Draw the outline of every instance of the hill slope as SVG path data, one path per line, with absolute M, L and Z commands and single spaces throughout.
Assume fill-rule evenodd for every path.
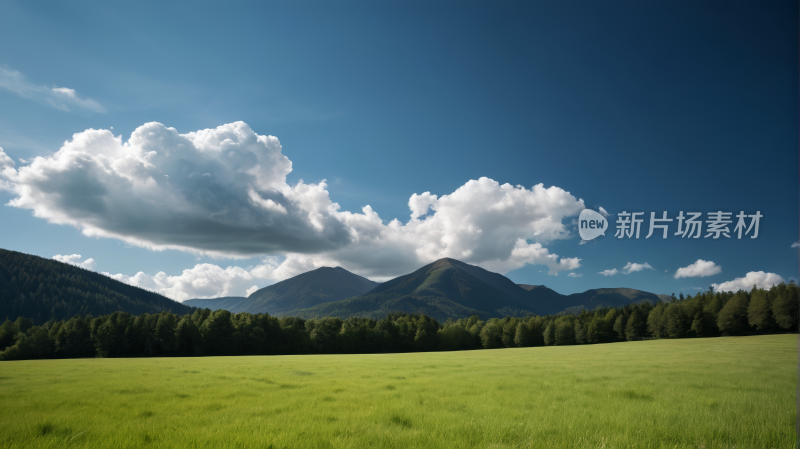
M 337 316 L 344 318 L 355 316 L 382 318 L 392 312 L 423 313 L 441 321 L 474 315 L 484 318 L 512 315 L 523 316 L 527 314 L 548 315 L 555 314 L 574 307 L 592 309 L 599 306 L 618 307 L 642 301 L 655 302 L 660 299 L 657 295 L 628 288 L 595 289 L 573 295 L 562 295 L 544 286 L 518 285 L 502 275 L 446 257 L 412 273 L 391 280 L 362 295 L 341 301 L 322 303 L 316 306 L 293 312 L 298 316 L 306 318 Z
M 117 281 L 101 274 L 60 262 L 18 252 L 0 249 L 0 319 L 22 316 L 33 319 L 36 324 L 41 324 L 52 318 L 59 320 L 79 314 L 91 314 L 95 316 L 123 311 L 136 315 L 169 311 L 176 314 L 185 314 L 191 312 L 192 308 L 158 294 Z
M 527 297 L 527 292 L 503 276 L 453 259 L 445 258 L 425 266 L 410 274 L 398 277 L 380 285 L 363 295 L 332 303 L 325 303 L 297 312 L 298 316 L 307 317 L 339 316 L 345 318 L 351 316 L 360 316 L 380 318 L 391 312 L 423 313 L 438 320 L 478 315 L 482 317 L 499 316 L 507 313 L 516 314 L 529 313 Z
M 232 297 L 209 299 L 194 299 L 186 301 L 186 305 L 215 309 L 224 309 L 233 312 L 268 313 L 272 315 L 292 315 L 299 310 L 315 306 L 322 303 L 338 301 L 365 293 L 379 285 L 379 284 L 352 273 L 341 267 L 323 267 L 312 271 L 307 272 L 256 291 L 246 298 L 240 297 Z
M 599 289 L 592 289 L 582 293 L 578 293 L 567 296 L 567 300 L 575 306 L 582 305 L 586 308 L 591 310 L 597 307 L 622 307 L 628 304 L 639 303 L 644 301 L 652 303 L 658 302 L 661 298 L 655 294 L 634 289 L 626 288 L 601 288 Z
M 652 303 L 662 300 L 661 295 L 628 288 L 607 288 L 593 289 L 569 295 L 562 295 L 544 286 L 520 284 L 518 285 L 527 291 L 535 305 L 534 308 L 545 314 L 556 314 L 568 308 L 582 307 L 586 309 L 592 310 L 598 307 L 622 307 L 626 305 L 646 301 Z
M 220 297 L 218 298 L 212 298 L 204 299 L 200 298 L 196 299 L 190 299 L 183 302 L 184 305 L 205 309 L 206 308 L 213 310 L 222 309 L 232 311 L 237 308 L 239 303 L 247 300 L 247 297 Z

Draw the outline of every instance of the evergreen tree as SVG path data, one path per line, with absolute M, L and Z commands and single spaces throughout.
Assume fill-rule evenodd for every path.
M 798 293 L 797 288 L 793 282 L 788 285 L 782 283 L 775 287 L 776 294 L 773 306 L 773 311 L 774 319 L 781 329 L 789 331 L 797 331 L 798 321 Z
M 625 337 L 628 341 L 632 341 L 639 340 L 644 337 L 646 323 L 641 317 L 638 311 L 634 310 L 630 316 L 627 323 L 625 330 Z
M 200 329 L 201 334 L 206 344 L 206 350 L 211 354 L 221 354 L 225 353 L 227 348 L 229 348 L 231 343 L 230 339 L 233 333 L 233 326 L 231 320 L 231 314 L 229 311 L 220 309 L 211 313 L 207 319 L 203 323 Z
M 691 322 L 686 314 L 682 303 L 675 302 L 668 305 L 664 311 L 663 321 L 666 334 L 669 338 L 681 338 L 686 337 L 691 328 Z
M 776 325 L 773 316 L 771 296 L 763 289 L 758 289 L 754 287 L 751 293 L 751 297 L 748 309 L 748 321 L 749 325 L 754 327 L 759 331 L 767 331 L 771 329 Z
M 690 329 L 697 337 L 702 337 L 707 336 L 707 332 L 708 330 L 705 324 L 704 316 L 702 311 L 698 311 L 693 318 Z
M 4 323 L 0 327 L 0 351 L 14 344 L 14 338 L 19 331 L 16 325 L 11 321 L 7 318 Z
M 198 327 L 197 327 L 193 318 L 185 315 L 178 323 L 175 330 L 176 349 L 179 354 L 186 355 L 202 355 L 202 338 Z
M 38 326 L 35 326 L 28 329 L 26 333 L 20 332 L 15 336 L 15 343 L 0 353 L 0 360 L 11 360 L 34 359 L 47 358 L 52 352 L 53 346 L 46 330 Z
M 162 354 L 170 354 L 177 349 L 176 330 L 177 321 L 176 316 L 169 312 L 163 312 L 159 314 L 157 323 L 155 327 L 155 339 L 158 343 L 159 348 Z
M 92 339 L 95 345 L 97 355 L 101 357 L 106 357 L 110 354 L 113 354 L 114 349 L 116 349 L 116 329 L 111 320 L 104 320 L 101 318 L 97 318 L 93 324 Z
M 575 326 L 575 339 L 577 344 L 587 344 L 588 342 L 587 334 L 586 330 L 584 326 L 580 321 L 576 321 Z
M 626 338 L 625 333 L 627 322 L 626 318 L 624 314 L 620 314 L 615 320 L 613 328 L 614 332 L 616 332 L 618 339 L 623 340 Z
M 651 311 L 647 318 L 647 331 L 653 336 L 657 338 L 664 338 L 666 335 L 666 330 L 664 320 L 664 313 L 665 305 L 660 304 Z
M 569 321 L 564 321 L 559 324 L 556 328 L 555 337 L 555 344 L 560 345 L 570 345 L 575 344 L 575 338 L 574 325 Z
M 748 305 L 748 297 L 747 293 L 743 291 L 739 291 L 729 300 L 725 304 L 719 314 L 717 320 L 719 331 L 726 335 L 738 335 L 743 333 L 748 330 L 749 326 L 747 319 Z
M 527 323 L 529 329 L 532 337 L 532 346 L 543 346 L 545 345 L 543 332 L 544 333 L 546 322 L 542 317 L 537 316 L 529 319 Z

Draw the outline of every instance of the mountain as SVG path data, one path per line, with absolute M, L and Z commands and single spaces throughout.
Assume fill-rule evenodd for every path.
M 277 316 L 293 315 L 296 311 L 316 306 L 322 303 L 334 302 L 363 294 L 374 288 L 380 284 L 352 273 L 341 267 L 324 267 L 307 272 L 256 291 L 246 298 L 238 297 L 232 297 L 209 299 L 191 299 L 183 303 L 192 306 L 215 309 L 224 309 L 234 312 L 266 313 Z
M 36 324 L 42 324 L 52 318 L 59 320 L 72 317 L 77 314 L 98 316 L 119 311 L 124 311 L 136 315 L 169 311 L 175 314 L 184 314 L 192 312 L 192 308 L 158 294 L 120 282 L 98 273 L 53 260 L 8 250 L 0 249 L 0 319 L 22 316 L 33 319 Z
M 567 301 L 570 305 L 567 307 L 572 307 L 581 305 L 590 310 L 600 307 L 622 307 L 628 304 L 647 302 L 654 303 L 661 300 L 660 295 L 629 288 L 601 288 L 599 289 L 592 289 L 582 293 L 571 294 L 566 297 Z
M 544 286 L 520 284 L 518 285 L 528 291 L 532 299 L 538 303 L 538 309 L 548 314 L 554 314 L 568 309 L 583 308 L 592 310 L 598 307 L 622 307 L 626 305 L 646 301 L 652 303 L 662 300 L 664 296 L 629 288 L 607 288 L 593 289 L 569 295 L 562 295 Z
M 548 315 L 559 313 L 567 309 L 576 310 L 587 308 L 621 306 L 642 301 L 655 302 L 660 299 L 657 295 L 628 288 L 595 289 L 573 295 L 562 295 L 544 286 L 518 285 L 504 276 L 457 260 L 445 258 L 423 267 L 413 273 L 396 278 L 380 285 L 363 295 L 336 302 L 326 302 L 303 310 L 295 311 L 296 315 L 306 318 L 337 316 L 344 318 L 355 316 L 382 318 L 393 312 L 400 312 L 425 314 L 439 320 L 477 315 L 484 319 L 509 315 L 522 316 L 527 314 Z
M 221 297 L 217 298 L 201 299 L 203 298 L 185 300 L 183 304 L 191 307 L 195 307 L 203 309 L 207 308 L 213 310 L 217 310 L 222 309 L 232 311 L 233 309 L 237 309 L 239 303 L 247 300 L 247 297 Z
M 439 320 L 477 315 L 485 318 L 507 314 L 530 314 L 528 292 L 518 286 L 503 276 L 453 259 L 445 258 L 425 266 L 410 274 L 398 277 L 380 285 L 363 295 L 341 301 L 324 303 L 298 312 L 298 316 L 307 317 L 339 316 L 343 318 L 354 316 L 381 318 L 392 312 L 421 313 Z

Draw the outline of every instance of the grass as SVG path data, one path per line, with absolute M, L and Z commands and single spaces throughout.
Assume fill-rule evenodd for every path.
M 124 359 L 91 359 L 0 362 L 0 447 L 29 448 L 93 447 L 100 448 L 365 448 L 518 448 L 795 448 L 795 393 L 797 378 L 797 335 L 647 341 L 598 345 L 408 354 Z

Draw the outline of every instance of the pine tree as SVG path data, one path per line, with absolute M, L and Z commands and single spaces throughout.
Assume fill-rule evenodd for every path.
M 671 338 L 682 338 L 687 335 L 691 327 L 691 323 L 684 310 L 682 303 L 672 303 L 665 309 L 664 316 L 664 324 L 667 336 Z
M 666 336 L 664 318 L 664 307 L 661 303 L 651 311 L 647 318 L 647 329 L 650 334 L 657 338 L 663 338 Z
M 19 331 L 16 325 L 7 318 L 5 322 L 0 326 L 0 351 L 14 344 L 14 338 Z
M 798 289 L 792 282 L 788 286 L 782 282 L 776 288 L 776 296 L 773 305 L 773 310 L 774 318 L 777 323 L 782 329 L 790 331 L 797 331 L 798 321 Z
M 587 344 L 588 342 L 587 333 L 585 328 L 581 322 L 577 321 L 575 325 L 575 339 L 577 344 Z
M 618 338 L 621 340 L 625 340 L 625 331 L 627 323 L 626 315 L 620 314 L 616 319 L 614 323 L 613 329 L 616 333 Z
M 574 326 L 570 321 L 566 321 L 561 323 L 556 327 L 555 338 L 557 345 L 570 345 L 575 344 L 575 339 Z
M 644 335 L 644 331 L 645 323 L 638 311 L 634 310 L 630 316 L 627 323 L 625 331 L 625 338 L 629 341 L 633 341 L 640 340 Z
M 775 321 L 773 317 L 772 304 L 770 296 L 766 290 L 754 288 L 751 292 L 751 299 L 748 308 L 748 321 L 750 325 L 755 327 L 760 331 L 767 331 L 771 329 L 775 326 Z
M 749 327 L 747 320 L 748 302 L 748 297 L 747 293 L 743 291 L 739 291 L 724 305 L 718 316 L 717 321 L 718 327 L 721 332 L 726 335 L 738 335 L 747 331 Z

